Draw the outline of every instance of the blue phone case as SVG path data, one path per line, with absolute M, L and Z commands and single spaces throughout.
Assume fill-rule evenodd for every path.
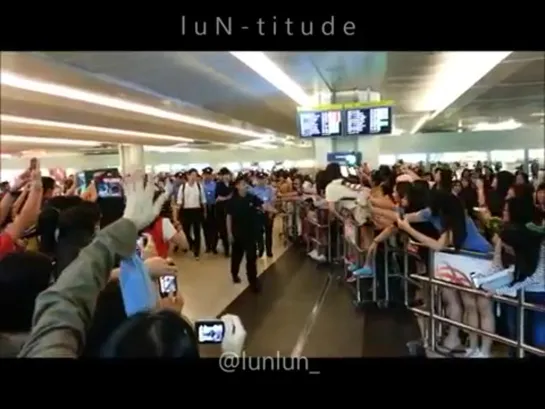
M 120 283 L 125 310 L 127 315 L 131 316 L 140 312 L 148 311 L 154 308 L 157 303 L 157 294 L 153 283 L 149 275 L 147 268 L 140 257 L 136 253 L 129 258 L 122 259 L 120 265 Z

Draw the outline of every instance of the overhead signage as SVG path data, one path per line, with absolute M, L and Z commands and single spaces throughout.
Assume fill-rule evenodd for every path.
M 381 134 L 390 134 L 392 131 L 392 108 L 387 106 L 382 107 L 358 108 L 345 110 L 346 118 L 346 133 L 348 136 Z
M 385 106 L 394 106 L 394 100 L 384 100 L 382 101 L 356 102 L 343 103 L 335 104 L 322 104 L 310 107 L 298 107 L 296 110 L 300 112 L 305 111 L 327 111 L 342 110 L 360 108 L 376 107 Z
M 299 135 L 303 138 L 326 137 L 340 136 L 344 133 L 342 115 L 343 117 L 343 112 L 339 110 L 333 110 L 331 111 L 306 111 L 298 112 L 298 121 Z

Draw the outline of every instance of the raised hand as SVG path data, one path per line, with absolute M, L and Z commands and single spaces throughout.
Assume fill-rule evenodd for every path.
M 145 173 L 141 171 L 136 171 L 124 179 L 124 190 L 126 198 L 126 204 L 123 217 L 132 221 L 136 226 L 139 231 L 149 225 L 157 216 L 167 198 L 165 194 L 161 195 L 154 203 L 153 200 L 155 188 L 152 175 L 146 179 L 150 182 L 145 183 Z

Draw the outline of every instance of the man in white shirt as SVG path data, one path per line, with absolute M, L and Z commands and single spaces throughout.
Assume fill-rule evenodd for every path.
M 197 173 L 196 169 L 191 169 L 187 174 L 187 181 L 181 185 L 178 191 L 177 198 L 178 216 L 190 246 L 194 253 L 196 259 L 199 259 L 201 244 L 201 231 L 202 223 L 204 219 L 206 210 L 206 199 L 203 187 L 197 180 Z

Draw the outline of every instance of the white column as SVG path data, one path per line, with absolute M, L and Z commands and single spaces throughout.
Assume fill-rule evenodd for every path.
M 142 145 L 120 144 L 119 146 L 120 166 L 122 175 L 128 173 L 137 169 L 142 169 L 140 170 L 145 171 L 144 149 Z
M 381 135 L 367 135 L 357 137 L 357 149 L 362 155 L 362 163 L 367 163 L 372 169 L 376 169 L 379 165 L 380 145 Z M 364 91 L 359 91 L 358 96 L 359 102 L 371 102 L 380 101 L 381 99 L 380 93 L 369 90 Z

